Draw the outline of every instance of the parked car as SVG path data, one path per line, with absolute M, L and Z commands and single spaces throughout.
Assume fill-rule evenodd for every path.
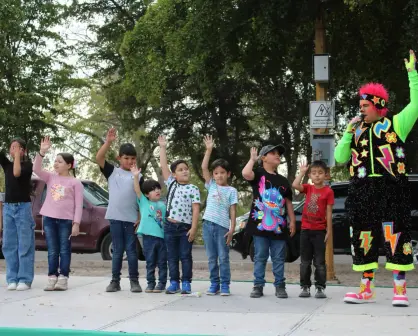
M 333 236 L 334 254 L 351 254 L 351 248 L 349 228 L 347 213 L 345 209 L 345 201 L 347 197 L 348 189 L 348 182 L 340 182 L 330 185 L 334 192 L 335 202 L 333 209 Z M 250 214 L 249 212 L 244 215 L 237 218 L 236 223 L 236 229 L 231 244 L 231 248 L 241 253 L 244 260 L 249 256 L 254 261 L 254 248 L 252 238 L 247 235 L 244 230 Z M 415 257 L 415 263 L 418 263 L 418 174 L 411 174 L 409 178 L 411 189 L 411 219 L 412 229 L 411 233 L 412 237 L 413 252 Z M 294 238 L 299 239 L 301 224 L 302 211 L 305 201 L 302 201 L 294 207 L 296 218 L 296 226 L 297 232 Z M 286 262 L 292 262 L 299 257 L 300 252 L 295 250 L 299 245 L 295 242 L 293 245 L 294 250 L 292 256 L 286 258 Z M 383 245 L 384 241 L 382 235 L 380 254 L 384 255 Z
M 105 215 L 108 204 L 108 200 L 109 196 L 107 192 L 94 182 L 85 180 L 81 180 L 84 190 L 83 211 L 80 226 L 80 235 L 76 237 L 72 237 L 72 253 L 95 253 L 100 252 L 103 260 L 112 260 L 112 245 L 109 221 L 105 219 Z M 36 223 L 35 230 L 35 242 L 36 250 L 47 250 L 46 242 L 42 227 L 42 217 L 39 213 L 46 196 L 46 183 L 33 175 L 32 180 L 32 212 Z M 138 259 L 145 260 L 142 249 L 141 242 L 137 240 Z

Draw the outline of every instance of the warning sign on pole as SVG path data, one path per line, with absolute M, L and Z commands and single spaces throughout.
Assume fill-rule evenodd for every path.
M 333 101 L 310 101 L 310 128 L 335 128 L 335 106 Z

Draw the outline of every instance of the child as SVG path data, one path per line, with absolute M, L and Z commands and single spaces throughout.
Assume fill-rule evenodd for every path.
M 286 178 L 276 172 L 281 160 L 281 155 L 285 153 L 285 148 L 281 145 L 267 145 L 261 149 L 260 156 L 257 156 L 257 148 L 251 148 L 251 156 L 249 161 L 242 171 L 243 177 L 252 185 L 254 201 L 246 228 L 247 234 L 252 235 L 255 253 L 254 258 L 254 286 L 250 297 L 257 298 L 263 296 L 263 288 L 265 284 L 265 270 L 267 261 L 270 254 L 273 265 L 273 273 L 275 278 L 274 285 L 276 289 L 276 297 L 281 298 L 287 298 L 284 274 L 284 267 L 286 251 L 286 240 L 288 237 L 288 232 L 286 212 L 290 220 L 289 228 L 291 237 L 295 234 L 295 217 L 292 202 L 292 193 L 290 185 Z M 253 166 L 258 160 L 262 167 L 253 170 Z
M 51 142 L 49 137 L 45 137 L 41 142 L 40 150 L 37 154 L 34 163 L 34 173 L 47 184 L 47 189 L 46 197 L 40 212 L 43 217 L 43 227 L 46 239 L 48 252 L 48 283 L 44 289 L 46 291 L 64 291 L 68 289 L 68 279 L 70 270 L 71 256 L 71 236 L 79 236 L 79 229 L 83 208 L 83 187 L 81 182 L 70 175 L 70 171 L 75 169 L 75 161 L 73 155 L 66 153 L 61 153 L 57 155 L 54 163 L 55 174 L 42 170 L 42 160 L 51 147 Z
M 101 171 L 108 181 L 109 187 L 109 203 L 105 218 L 110 221 L 110 229 L 112 240 L 113 255 L 112 256 L 112 279 L 110 283 L 106 288 L 106 292 L 116 292 L 121 290 L 120 284 L 120 280 L 123 258 L 123 254 L 126 250 L 127 255 L 131 292 L 138 293 L 143 291 L 138 280 L 139 275 L 138 271 L 137 238 L 135 232 L 136 223 L 139 216 L 135 190 L 132 182 L 134 178 L 130 170 L 133 165 L 136 164 L 136 151 L 133 145 L 128 143 L 121 145 L 117 159 L 121 167 L 116 167 L 105 160 L 106 153 L 116 139 L 116 130 L 112 127 L 108 132 L 105 142 L 96 155 L 96 160 L 100 167 Z
M 236 189 L 228 185 L 228 179 L 230 176 L 231 172 L 228 162 L 222 159 L 215 160 L 211 166 L 212 176 L 208 168 L 209 160 L 214 144 L 211 136 L 206 136 L 204 140 L 206 146 L 206 150 L 202 165 L 203 176 L 205 180 L 205 186 L 208 191 L 207 204 L 203 219 L 203 237 L 208 260 L 211 284 L 206 293 L 208 295 L 216 295 L 220 292 L 221 296 L 226 296 L 230 295 L 230 279 L 229 246 L 235 229 L 236 213 L 236 205 L 238 202 L 238 194 Z
M 137 232 L 138 235 L 142 235 L 143 239 L 143 248 L 146 259 L 147 279 L 148 284 L 145 293 L 160 293 L 165 290 L 167 279 L 167 252 L 164 240 L 163 220 L 166 212 L 165 204 L 160 200 L 161 196 L 161 185 L 156 181 L 151 179 L 144 182 L 140 185 L 139 181 L 141 177 L 140 171 L 135 164 L 130 170 L 134 176 L 134 187 L 136 194 L 141 216 L 141 220 Z M 158 264 L 159 272 L 159 280 L 156 286 L 155 269 Z
M 325 254 L 326 242 L 328 238 L 328 233 L 332 228 L 332 210 L 334 202 L 334 195 L 333 190 L 324 184 L 328 174 L 328 170 L 326 164 L 321 161 L 314 161 L 309 167 L 306 163 L 301 165 L 299 174 L 294 181 L 292 186 L 300 192 L 306 194 L 306 199 L 303 210 L 302 217 L 302 228 L 300 240 L 300 253 L 301 257 L 300 274 L 300 282 L 302 289 L 299 297 L 310 297 L 311 277 L 311 265 L 313 260 L 315 268 L 315 283 L 316 291 L 315 298 L 326 298 L 324 291 L 326 284 L 326 275 Z M 301 184 L 301 180 L 307 172 L 314 185 Z
M 8 285 L 8 290 L 15 290 L 22 291 L 30 289 L 34 276 L 35 240 L 34 232 L 35 224 L 32 214 L 31 197 L 30 199 L 31 189 L 32 161 L 25 159 L 26 144 L 20 137 L 12 140 L 9 152 L 13 161 L 9 161 L 4 153 L 0 152 L 0 165 L 2 166 L 5 176 L 5 201 L 3 211 L 3 238 L 2 249 L 6 264 L 6 278 Z
M 189 183 L 190 179 L 190 173 L 188 165 L 184 160 L 177 160 L 170 165 L 170 170 L 168 169 L 166 149 L 167 144 L 164 136 L 160 136 L 158 140 L 160 148 L 160 163 L 165 183 L 168 188 L 166 217 L 164 227 L 164 233 L 168 256 L 168 264 L 170 276 L 170 285 L 165 292 L 168 294 L 174 294 L 180 292 L 179 279 L 180 281 L 179 266 L 179 262 L 181 259 L 182 269 L 182 280 L 181 293 L 186 294 L 191 294 L 192 269 L 193 264 L 192 257 L 192 246 L 197 230 L 200 208 L 200 193 L 197 187 Z

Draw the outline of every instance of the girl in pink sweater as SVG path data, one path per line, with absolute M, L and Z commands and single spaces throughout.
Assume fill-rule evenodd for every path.
M 34 163 L 33 172 L 47 184 L 47 192 L 45 200 L 40 212 L 43 217 L 43 228 L 44 228 L 48 252 L 48 283 L 44 289 L 46 291 L 61 290 L 67 290 L 71 258 L 71 237 L 79 235 L 79 228 L 83 207 L 83 187 L 81 182 L 70 174 L 71 170 L 74 170 L 74 159 L 73 155 L 66 153 L 61 153 L 57 155 L 54 163 L 55 174 L 42 169 L 42 162 L 43 158 L 51 147 L 51 142 L 49 137 L 45 137 L 41 142 L 40 150 L 35 159 Z

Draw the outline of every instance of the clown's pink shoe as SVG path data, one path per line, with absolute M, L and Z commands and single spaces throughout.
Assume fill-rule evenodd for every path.
M 344 302 L 349 303 L 358 304 L 367 303 L 371 303 L 375 302 L 375 297 L 374 286 L 373 282 L 368 279 L 362 279 L 360 285 L 360 289 L 359 293 L 350 292 L 346 294 L 344 298 Z
M 404 280 L 395 280 L 394 283 L 394 295 L 392 301 L 392 305 L 396 307 L 407 307 L 409 306 L 409 302 L 408 298 L 406 294 L 406 281 Z

